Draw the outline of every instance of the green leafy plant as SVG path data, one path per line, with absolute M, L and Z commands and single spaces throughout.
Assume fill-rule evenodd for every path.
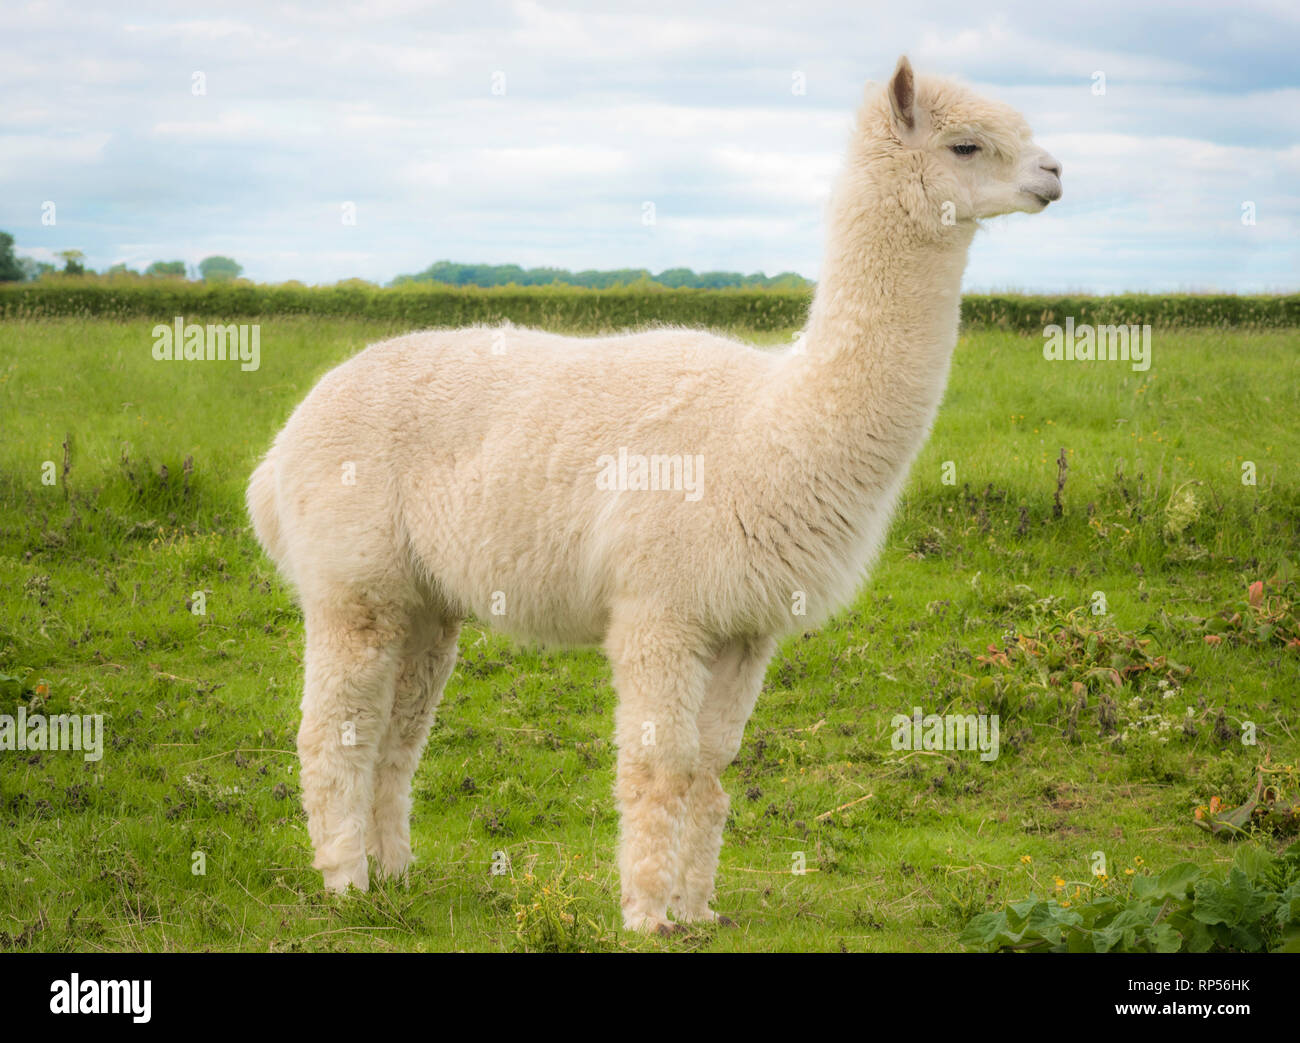
M 567 860 L 558 870 L 543 879 L 529 872 L 513 878 L 514 894 L 512 903 L 517 941 L 523 951 L 562 952 L 591 951 L 608 945 L 610 934 L 600 921 L 590 901 L 582 898 L 573 877 L 590 882 L 591 874 L 578 871 L 571 860 Z
M 27 689 L 27 681 L 33 671 L 29 668 L 24 668 L 15 674 L 0 672 L 0 697 L 7 701 L 19 699 Z
M 1252 826 L 1261 831 L 1282 834 L 1293 834 L 1300 830 L 1300 768 L 1294 765 L 1273 764 L 1268 757 L 1256 769 L 1257 778 L 1254 793 L 1239 806 L 1228 805 L 1214 795 L 1207 804 L 1194 809 L 1194 824 L 1214 835 L 1240 837 L 1248 834 Z
M 1297 603 L 1300 599 L 1300 590 L 1288 567 L 1266 582 L 1258 580 L 1249 584 L 1246 597 L 1209 618 L 1189 617 L 1189 622 L 1204 632 L 1204 641 L 1208 644 L 1217 645 L 1227 642 L 1247 646 L 1267 647 L 1277 645 L 1293 652 L 1300 652 L 1300 618 L 1297 614 Z
M 1070 687 L 1077 696 L 1085 691 L 1109 688 L 1117 691 L 1129 682 L 1136 690 L 1149 682 L 1164 680 L 1167 686 L 1180 684 L 1190 672 L 1189 668 L 1149 651 L 1150 640 L 1125 632 L 1109 622 L 1091 623 L 1093 618 L 1085 608 L 1076 608 L 1068 612 L 1053 611 L 1051 618 L 1028 628 L 1030 632 L 1013 634 L 1003 650 L 990 645 L 987 654 L 975 657 L 977 662 L 991 669 L 1021 669 L 1035 675 L 1044 688 Z
M 1002 646 L 989 645 L 985 653 L 973 658 L 983 670 L 981 677 L 958 672 L 963 685 L 985 712 L 995 712 L 1008 720 L 1034 714 L 1035 709 L 1049 712 L 1070 742 L 1082 741 L 1083 710 L 1094 719 L 1099 736 L 1124 740 L 1149 735 L 1161 741 L 1185 728 L 1183 716 L 1172 716 L 1162 707 L 1180 693 L 1191 669 L 1154 650 L 1151 638 L 1119 629 L 1108 617 L 1095 616 L 1084 606 L 1063 612 L 1051 598 L 1026 603 L 1029 617 L 1004 636 Z
M 1300 952 L 1300 843 L 1278 856 L 1261 847 L 1241 847 L 1225 879 L 1190 863 L 1176 864 L 1157 876 L 1140 875 L 1130 878 L 1126 893 L 1110 893 L 1105 876 L 1090 886 L 1091 897 L 1081 903 L 1059 898 L 1041 900 L 1034 896 L 973 918 L 958 939 L 967 947 L 991 952 L 1011 950 L 1058 952 Z

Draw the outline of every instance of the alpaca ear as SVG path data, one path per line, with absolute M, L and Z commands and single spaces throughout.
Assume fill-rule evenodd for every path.
M 911 130 L 915 127 L 914 108 L 915 93 L 913 73 L 908 59 L 904 54 L 899 59 L 895 70 L 889 82 L 888 93 L 893 115 L 900 127 Z

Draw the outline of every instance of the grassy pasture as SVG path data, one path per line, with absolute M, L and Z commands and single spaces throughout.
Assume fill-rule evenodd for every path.
M 987 330 L 962 335 L 941 417 L 911 477 L 881 562 L 856 602 L 825 628 L 788 640 L 774 660 L 739 758 L 723 779 L 733 798 L 715 904 L 740 926 L 669 941 L 628 936 L 619 929 L 610 735 L 614 695 L 599 652 L 522 649 L 471 622 L 417 779 L 411 881 L 339 899 L 321 893 L 298 800 L 294 744 L 301 679 L 301 616 L 248 532 L 241 501 L 247 476 L 274 433 L 318 376 L 368 342 L 409 328 L 402 321 L 286 316 L 262 320 L 260 370 L 243 373 L 236 363 L 155 363 L 149 319 L 57 318 L 0 320 L 0 710 L 105 715 L 103 759 L 65 752 L 0 751 L 0 950 L 500 950 L 505 949 L 948 950 L 972 915 L 1025 896 L 1124 886 L 1127 874 L 1183 861 L 1226 865 L 1233 844 L 1195 827 L 1192 810 L 1213 797 L 1238 805 L 1254 791 L 1257 764 L 1299 764 L 1300 651 L 1285 644 L 1300 538 L 1300 330 L 1155 330 L 1153 364 L 1046 362 L 1039 337 Z M 989 764 L 968 753 L 893 750 L 890 718 L 913 710 L 1000 714 L 1002 755 Z M 1259 580 L 1276 628 L 1253 627 L 1247 588 Z M 789 344 L 790 329 L 754 335 L 762 344 Z M 1106 859 L 1108 884 L 1096 884 L 1096 852 Z M 494 852 L 509 856 L 509 872 L 492 874 Z M 1240 742 L 1243 721 L 1255 726 L 1257 746 Z M 48 460 L 59 480 L 41 483 Z

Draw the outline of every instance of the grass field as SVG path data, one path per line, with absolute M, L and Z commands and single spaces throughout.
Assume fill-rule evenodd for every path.
M 670 940 L 630 937 L 619 928 L 613 799 L 612 688 L 599 652 L 520 649 L 472 622 L 417 778 L 411 880 L 344 898 L 326 897 L 311 863 L 293 755 L 301 679 L 301 616 L 249 533 L 242 506 L 245 480 L 270 438 L 319 375 L 369 341 L 404 330 L 392 324 L 304 318 L 263 322 L 259 371 L 228 363 L 155 363 L 150 321 L 61 320 L 0 322 L 0 712 L 104 714 L 104 757 L 92 763 L 73 752 L 0 752 L 0 950 L 501 950 L 506 949 L 951 950 L 972 915 L 1025 896 L 1125 887 L 1126 871 L 1230 861 L 1234 844 L 1195 827 L 1192 810 L 1215 796 L 1234 806 L 1253 793 L 1257 767 L 1299 764 L 1300 650 L 1284 643 L 1295 612 L 1300 513 L 1300 331 L 1155 333 L 1153 366 L 1044 361 L 1041 338 L 980 331 L 961 338 L 940 420 L 912 475 L 883 556 L 857 602 L 825 628 L 787 641 L 774 660 L 739 758 L 723 779 L 733 798 L 715 905 L 740 925 Z M 890 718 L 913 709 L 999 713 L 1001 756 L 892 749 Z M 1242 744 L 1242 722 L 1254 724 L 1258 745 Z M 495 852 L 508 856 L 509 872 L 492 873 Z M 1099 851 L 1110 881 L 1096 881 Z M 1253 607 L 1247 589 L 1266 581 Z

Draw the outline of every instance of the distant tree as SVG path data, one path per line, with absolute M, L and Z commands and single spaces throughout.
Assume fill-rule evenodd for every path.
M 491 285 L 529 285 L 528 275 L 523 268 L 517 265 L 502 265 L 490 270 Z
M 69 249 L 57 253 L 65 262 L 62 274 L 69 275 L 86 275 L 86 269 L 83 263 L 84 255 L 82 251 L 74 249 Z
M 210 256 L 201 261 L 198 266 L 199 274 L 204 281 L 226 281 L 237 278 L 243 271 L 242 266 L 232 259 L 224 256 Z
M 565 270 L 547 267 L 529 269 L 525 274 L 525 278 L 521 281 L 521 285 L 542 286 L 547 286 L 572 282 L 578 285 L 585 285 L 581 280 L 582 272 L 575 276 Z
M 694 272 L 688 268 L 666 269 L 653 279 L 656 281 L 671 288 L 685 287 L 694 285 L 696 277 Z
M 47 262 L 41 262 L 29 257 L 18 258 L 24 281 L 34 281 L 47 274 L 57 271 L 55 266 Z
M 185 261 L 172 261 L 168 262 L 156 261 L 147 267 L 144 273 L 146 276 L 159 277 L 179 277 L 184 278 L 186 274 Z
M 601 289 L 619 286 L 629 286 L 645 280 L 653 281 L 654 277 L 650 272 L 644 269 L 617 269 L 612 271 L 596 273 L 597 278 L 591 283 L 580 283 L 580 285 L 590 285 Z
M 139 273 L 130 268 L 124 263 L 116 263 L 108 268 L 104 274 L 108 276 L 138 275 Z
M 19 260 L 14 253 L 14 238 L 10 233 L 0 232 L 0 281 L 21 281 L 24 277 L 24 270 Z
M 434 283 L 458 286 L 499 286 L 513 284 L 523 286 L 569 285 L 600 289 L 615 287 L 642 286 L 678 288 L 776 287 L 784 289 L 800 289 L 812 285 L 796 273 L 785 273 L 770 279 L 761 273 L 746 275 L 736 272 L 706 272 L 700 275 L 688 268 L 667 269 L 656 276 L 644 269 L 585 270 L 574 273 L 564 269 L 544 268 L 523 269 L 516 265 L 473 265 L 440 260 L 417 274 L 397 276 L 391 284 Z
M 768 288 L 787 290 L 794 290 L 805 289 L 811 285 L 809 281 L 797 273 L 787 271 L 774 276 L 767 280 Z
M 648 292 L 663 291 L 670 288 L 663 283 L 653 278 L 649 272 L 643 272 L 639 278 L 629 280 L 618 284 L 620 288 L 641 292 Z

